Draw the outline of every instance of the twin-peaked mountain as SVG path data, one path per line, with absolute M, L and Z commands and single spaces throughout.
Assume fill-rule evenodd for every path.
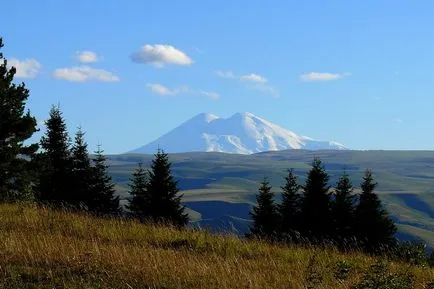
M 237 113 L 228 118 L 221 118 L 212 114 L 202 113 L 194 117 L 152 142 L 136 149 L 129 153 L 138 153 L 151 154 L 155 153 L 158 147 L 163 149 L 169 153 L 192 152 L 221 152 L 243 154 L 249 154 L 267 151 L 272 151 L 292 149 L 317 150 L 345 150 L 344 145 L 331 141 L 320 141 L 307 137 L 298 135 L 251 113 Z

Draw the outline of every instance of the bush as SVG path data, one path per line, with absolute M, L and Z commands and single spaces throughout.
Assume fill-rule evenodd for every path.
M 400 273 L 390 273 L 387 263 L 383 262 L 377 262 L 371 266 L 365 274 L 360 282 L 352 287 L 352 289 L 412 289 L 414 282 L 414 276 L 408 272 Z
M 423 242 L 412 240 L 414 241 L 408 241 L 399 243 L 396 248 L 393 252 L 393 256 L 392 257 L 409 264 L 416 265 L 425 265 L 429 264 L 429 260 L 426 251 L 426 246 Z

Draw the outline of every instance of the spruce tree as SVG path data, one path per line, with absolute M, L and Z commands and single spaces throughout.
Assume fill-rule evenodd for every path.
M 16 71 L 14 67 L 8 69 L 7 62 L 0 51 L 0 201 L 18 201 L 32 198 L 33 192 L 31 187 L 33 182 L 29 169 L 29 164 L 28 159 L 35 153 L 38 148 L 37 144 L 28 145 L 24 145 L 24 141 L 28 139 L 37 131 L 35 118 L 31 116 L 29 111 L 25 112 L 25 108 L 26 102 L 29 96 L 29 91 L 23 83 L 19 85 L 14 84 L 13 81 Z M 3 47 L 2 37 L 0 39 L 0 49 Z
M 355 213 L 357 233 L 358 240 L 367 252 L 376 253 L 386 250 L 395 245 L 396 241 L 394 235 L 397 229 L 393 221 L 388 217 L 388 213 L 383 207 L 381 201 L 378 196 L 374 191 L 377 185 L 370 170 L 366 170 L 361 186 L 362 193 L 359 196 L 359 204 L 357 205 Z
M 346 244 L 350 245 L 350 243 L 355 233 L 355 229 L 354 225 L 355 219 L 354 215 L 355 207 L 354 195 L 352 195 L 353 191 L 353 187 L 349 178 L 348 174 L 344 173 L 337 182 L 336 187 L 334 193 L 334 198 L 332 202 L 332 213 L 334 224 L 334 231 L 335 239 L 341 247 Z
M 278 227 L 278 218 L 277 207 L 274 200 L 274 195 L 271 190 L 272 188 L 266 177 L 260 184 L 258 196 L 257 194 L 256 199 L 257 204 L 250 213 L 254 224 L 250 228 L 250 233 L 247 234 L 248 237 L 260 238 L 270 240 L 275 239 Z
M 147 190 L 149 198 L 149 211 L 146 216 L 153 221 L 159 223 L 167 223 L 181 227 L 186 225 L 189 220 L 188 216 L 185 212 L 185 208 L 181 203 L 182 194 L 179 194 L 178 183 L 171 174 L 171 163 L 169 162 L 168 155 L 161 150 L 158 150 L 151 164 L 151 168 L 148 172 L 149 179 L 148 181 Z
M 87 198 L 87 204 L 89 211 L 95 214 L 100 215 L 118 215 L 120 212 L 119 197 L 115 195 L 115 185 L 112 181 L 112 179 L 108 173 L 108 165 L 106 165 L 106 159 L 100 146 L 98 146 L 95 157 L 93 160 L 94 165 L 93 168 L 93 174 L 91 184 L 91 192 L 89 198 Z
M 329 177 L 320 159 L 315 158 L 312 163 L 312 167 L 308 173 L 305 185 L 303 188 L 302 205 L 301 207 L 302 211 L 302 220 L 301 227 L 302 231 L 306 237 L 310 238 L 312 242 L 321 242 L 329 238 L 331 234 L 332 224 L 332 220 L 330 212 L 330 196 L 329 192 L 330 186 L 328 185 Z
M 85 133 L 82 130 L 80 126 L 77 132 L 76 132 L 74 144 L 72 148 L 72 166 L 73 188 L 73 198 L 70 203 L 77 207 L 87 207 L 89 203 L 91 196 L 92 174 L 93 172 L 88 152 L 87 144 L 84 138 Z
M 300 197 L 298 193 L 300 186 L 298 185 L 296 176 L 294 174 L 292 169 L 289 169 L 286 177 L 285 178 L 285 183 L 283 187 L 281 187 L 282 191 L 282 201 L 279 207 L 280 223 L 280 230 L 284 237 L 289 239 L 296 242 L 297 238 L 299 229 L 300 213 L 299 206 L 300 208 Z
M 72 166 L 72 161 L 70 147 L 70 139 L 67 131 L 66 124 L 59 107 L 53 106 L 50 111 L 49 115 L 49 119 L 45 122 L 46 126 L 46 131 L 41 140 L 42 153 L 37 156 L 37 162 L 40 166 L 40 174 L 38 190 L 38 200 L 45 203 L 51 203 L 55 205 L 68 205 L 73 203 Z
M 138 217 L 141 221 L 145 220 L 148 215 L 150 210 L 149 197 L 147 189 L 148 184 L 147 171 L 143 167 L 142 163 L 139 163 L 137 168 L 134 171 L 130 180 L 129 188 L 130 186 L 129 194 L 133 197 L 129 201 L 127 208 L 131 213 L 134 217 Z

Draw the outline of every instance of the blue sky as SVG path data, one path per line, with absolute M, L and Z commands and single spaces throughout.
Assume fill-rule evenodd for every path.
M 2 3 L 2 35 L 5 45 L 3 51 L 8 61 L 18 67 L 17 81 L 24 81 L 32 92 L 27 105 L 40 122 L 46 119 L 51 105 L 59 103 L 72 134 L 80 124 L 85 129 L 91 150 L 100 142 L 107 153 L 121 153 L 148 143 L 198 113 L 211 112 L 225 118 L 236 112 L 248 111 L 302 135 L 324 140 L 335 140 L 353 149 L 434 149 L 434 40 L 432 36 L 434 1 L 373 1 L 323 0 L 301 1 L 160 1 L 118 0 L 32 1 L 15 0 Z

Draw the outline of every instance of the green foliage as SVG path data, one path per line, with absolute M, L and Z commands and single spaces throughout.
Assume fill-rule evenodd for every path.
M 32 188 L 33 180 L 28 161 L 29 157 L 32 157 L 38 148 L 37 144 L 25 146 L 24 142 L 30 138 L 37 130 L 36 126 L 37 124 L 36 119 L 31 115 L 29 111 L 25 111 L 26 102 L 29 96 L 29 91 L 23 83 L 19 85 L 14 84 L 13 81 L 16 70 L 14 67 L 8 69 L 7 62 L 0 51 L 0 201 L 7 202 L 28 201 L 33 199 L 33 192 Z M 3 46 L 3 41 L 0 37 L 0 50 Z
M 74 206 L 79 207 L 84 206 L 88 207 L 91 196 L 92 197 L 90 188 L 92 184 L 92 170 L 87 147 L 87 143 L 85 142 L 84 137 L 85 134 L 80 127 L 75 136 L 75 140 L 74 144 L 72 148 L 72 174 L 73 182 L 72 180 L 74 197 L 71 201 Z
M 141 187 L 142 192 L 136 191 L 143 196 L 141 203 L 130 203 L 130 206 L 133 206 L 134 210 L 146 219 L 158 223 L 167 223 L 181 227 L 186 225 L 189 221 L 188 216 L 185 212 L 185 208 L 181 204 L 182 194 L 179 194 L 177 182 L 172 175 L 171 170 L 171 163 L 169 162 L 168 155 L 159 149 L 151 164 L 151 168 L 148 172 L 148 177 L 146 188 Z M 139 207 L 143 205 L 143 209 Z M 141 181 L 146 182 L 146 180 L 142 180 Z M 134 188 L 134 181 L 132 185 Z
M 334 191 L 334 198 L 331 205 L 334 229 L 334 238 L 341 247 L 345 246 L 354 237 L 355 231 L 354 204 L 353 187 L 349 178 L 348 174 L 344 173 L 337 182 L 336 187 Z
M 344 259 L 343 261 L 339 261 L 335 266 L 335 268 L 334 275 L 335 279 L 340 280 L 340 281 L 347 280 L 351 271 L 352 267 L 353 266 L 346 261 Z
M 417 265 L 429 265 L 429 260 L 428 256 L 426 252 L 426 244 L 422 242 L 413 240 L 412 241 L 400 242 L 392 252 L 393 256 L 392 257 L 408 264 Z
M 366 251 L 374 253 L 389 250 L 395 245 L 396 241 L 394 235 L 396 231 L 396 227 L 393 222 L 388 216 L 387 212 L 383 207 L 381 202 L 374 190 L 377 185 L 373 178 L 372 173 L 368 170 L 366 170 L 361 186 L 362 191 L 359 197 L 359 203 L 355 211 L 357 234 L 358 240 Z
M 133 216 L 137 217 L 142 220 L 144 220 L 146 216 L 149 206 L 150 206 L 149 201 L 150 201 L 147 189 L 148 184 L 147 171 L 143 167 L 143 163 L 138 163 L 138 167 L 134 171 L 130 180 L 129 188 L 130 187 L 129 193 L 132 197 L 127 206 Z
M 292 169 L 289 169 L 287 174 L 285 177 L 285 183 L 283 187 L 281 187 L 282 191 L 282 201 L 278 208 L 279 215 L 280 219 L 280 232 L 285 240 L 292 242 L 296 242 L 299 236 L 298 232 L 300 229 L 300 199 L 299 192 L 300 186 L 298 185 L 296 176 L 294 174 Z
M 90 192 L 91 197 L 87 201 L 87 205 L 90 212 L 100 215 L 116 215 L 120 213 L 119 201 L 119 197 L 115 195 L 114 184 L 111 177 L 108 173 L 108 167 L 106 164 L 106 159 L 100 146 L 99 145 L 97 151 L 95 151 L 96 155 L 93 161 L 94 165 L 92 169 L 93 173 L 90 187 L 91 193 Z
M 302 212 L 302 222 L 301 226 L 303 234 L 314 242 L 321 242 L 330 237 L 332 228 L 332 220 L 330 208 L 330 196 L 329 192 L 330 186 L 328 185 L 329 177 L 320 159 L 316 158 L 312 163 L 312 167 L 308 173 L 305 185 L 303 188 L 303 193 L 301 210 Z
M 253 209 L 250 213 L 254 224 L 250 228 L 250 232 L 247 236 L 250 237 L 265 239 L 274 239 L 276 235 L 278 227 L 278 218 L 277 207 L 274 201 L 274 195 L 271 190 L 272 188 L 267 178 L 263 178 L 265 179 L 260 183 L 259 192 L 256 198 L 257 205 Z
M 59 107 L 53 106 L 50 111 L 49 115 L 49 119 L 45 122 L 46 126 L 46 131 L 41 140 L 41 146 L 43 150 L 36 158 L 35 161 L 39 166 L 39 175 L 38 198 L 39 202 L 48 203 L 55 205 L 68 205 L 74 203 L 72 179 L 72 159 L 70 147 L 70 139 L 67 131 L 66 124 Z
M 414 276 L 408 272 L 400 273 L 390 273 L 387 263 L 383 262 L 378 262 L 370 266 L 370 268 L 365 274 L 360 282 L 352 287 L 352 289 L 413 289 L 414 281 Z

